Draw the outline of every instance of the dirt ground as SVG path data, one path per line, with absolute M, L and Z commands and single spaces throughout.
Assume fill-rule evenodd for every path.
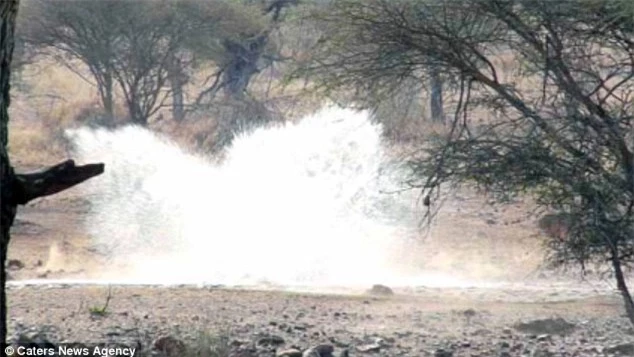
M 358 291 L 315 291 L 299 293 L 282 287 L 232 288 L 213 286 L 111 286 L 63 283 L 56 280 L 97 278 L 107 267 L 82 228 L 82 215 L 88 204 L 71 191 L 37 201 L 21 209 L 13 229 L 9 253 L 10 285 L 8 293 L 11 336 L 13 340 L 29 335 L 45 335 L 48 342 L 115 343 L 134 345 L 148 351 L 157 337 L 174 336 L 190 345 L 199 343 L 201 333 L 227 337 L 234 356 L 283 356 L 282 351 L 296 348 L 298 353 L 320 344 L 332 345 L 335 356 L 374 354 L 384 356 L 603 356 L 634 355 L 634 331 L 624 317 L 621 302 L 608 283 L 556 280 L 539 266 L 543 255 L 534 220 L 526 215 L 521 202 L 505 207 L 491 208 L 469 195 L 453 196 L 427 238 L 426 250 L 420 258 L 431 271 L 450 272 L 464 279 L 508 281 L 503 286 L 440 287 L 418 286 L 393 288 L 393 293 Z M 321 357 L 333 355 L 322 351 Z

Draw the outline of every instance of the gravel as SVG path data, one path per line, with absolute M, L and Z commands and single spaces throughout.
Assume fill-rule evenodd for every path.
M 425 289 L 424 293 L 410 294 L 395 290 L 393 295 L 380 296 L 367 294 L 341 295 L 200 287 L 86 286 L 13 286 L 8 290 L 11 343 L 49 343 L 55 345 L 66 343 L 107 346 L 136 346 L 137 354 L 158 355 L 168 350 L 174 355 L 196 354 L 208 355 L 210 345 L 223 353 L 209 356 L 257 357 L 268 356 L 326 357 L 333 356 L 555 356 L 634 356 L 634 331 L 625 317 L 618 296 L 608 295 L 547 301 L 547 294 L 530 294 L 532 301 L 503 301 L 504 292 L 471 289 L 458 295 L 455 290 Z M 109 288 L 112 296 L 104 313 L 94 314 L 95 307 L 103 308 Z

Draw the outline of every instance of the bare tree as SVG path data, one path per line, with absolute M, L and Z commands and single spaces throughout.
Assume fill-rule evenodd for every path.
M 555 2 L 544 0 L 487 0 L 437 1 L 337 0 L 325 13 L 317 14 L 329 29 L 314 61 L 303 69 L 324 88 L 352 88 L 362 95 L 387 94 L 405 78 L 413 76 L 428 81 L 430 65 L 436 65 L 445 76 L 458 79 L 449 83 L 453 93 L 451 127 L 446 136 L 430 138 L 410 161 L 413 176 L 410 184 L 421 189 L 432 207 L 442 185 L 475 184 L 500 202 L 524 193 L 533 196 L 543 209 L 564 214 L 570 219 L 564 238 L 550 240 L 553 263 L 603 264 L 607 261 L 623 299 L 628 318 L 634 323 L 634 304 L 623 272 L 634 263 L 634 90 L 634 19 L 630 1 L 587 0 Z
M 31 174 L 16 174 L 12 167 L 7 153 L 8 135 L 8 109 L 10 102 L 10 76 L 15 34 L 15 26 L 18 9 L 18 0 L 7 0 L 0 3 L 0 158 L 0 184 L 1 196 L 0 207 L 1 211 L 0 234 L 0 252 L 1 256 L 0 277 L 0 341 L 5 342 L 7 333 L 6 278 L 6 265 L 7 251 L 10 238 L 10 229 L 14 221 L 17 205 L 23 205 L 36 198 L 53 194 L 71 187 L 103 172 L 104 164 L 92 164 L 84 166 L 77 166 L 71 159 L 40 172 Z

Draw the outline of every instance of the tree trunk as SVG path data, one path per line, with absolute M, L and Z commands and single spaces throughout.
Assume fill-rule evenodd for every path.
M 617 282 L 617 287 L 623 299 L 627 316 L 633 326 L 634 324 L 634 302 L 628 288 L 622 269 L 621 263 L 617 255 L 613 254 L 611 258 L 612 265 L 614 270 L 615 278 Z
M 94 67 L 90 67 L 91 72 L 95 78 L 97 83 L 97 87 L 104 112 L 104 124 L 110 125 L 114 123 L 114 111 L 113 80 L 112 71 L 108 69 L 104 69 L 101 67 L 96 66 Z
M 106 116 L 107 123 L 112 124 L 114 120 L 114 109 L 113 86 L 113 79 L 111 73 L 107 73 L 104 77 L 104 85 L 102 97 L 104 112 Z
M 13 223 L 16 212 L 16 206 L 8 203 L 12 194 L 11 190 L 15 176 L 9 160 L 7 151 L 8 137 L 8 108 L 10 100 L 9 90 L 10 86 L 10 68 L 14 45 L 14 33 L 18 4 L 18 0 L 5 0 L 0 3 L 0 117 L 0 186 L 1 196 L 0 207 L 1 211 L 0 234 L 0 257 L 2 261 L 0 267 L 0 343 L 5 343 L 7 334 L 7 305 L 5 288 L 6 284 L 6 268 L 5 264 L 10 236 L 10 228 Z
M 2 0 L 0 4 L 0 138 L 0 189 L 1 193 L 0 208 L 1 213 L 0 232 L 0 257 L 2 261 L 0 267 L 0 344 L 7 341 L 6 261 L 10 236 L 10 229 L 14 221 L 18 204 L 24 204 L 36 198 L 56 193 L 73 186 L 103 172 L 104 164 L 94 164 L 81 167 L 75 165 L 72 160 L 67 161 L 42 172 L 24 175 L 15 174 L 10 162 L 7 151 L 8 137 L 8 109 L 10 102 L 10 68 L 14 44 L 14 33 L 16 17 L 19 4 L 17 0 Z
M 131 97 L 127 102 L 129 115 L 130 117 L 130 121 L 134 124 L 141 126 L 146 127 L 148 123 L 148 119 L 141 107 L 140 103 L 135 99 L 137 98 Z
M 184 98 L 183 87 L 187 81 L 186 75 L 183 72 L 182 64 L 178 58 L 174 58 L 168 70 L 168 78 L 172 91 L 172 109 L 173 119 L 177 121 L 182 121 L 185 115 L 184 106 Z
M 229 40 L 225 40 L 224 47 L 226 52 L 230 57 L 230 61 L 224 73 L 225 93 L 227 97 L 239 100 L 243 99 L 245 93 L 251 79 L 258 71 L 258 63 L 264 51 L 268 38 L 268 34 L 264 34 L 244 44 Z
M 433 122 L 437 122 L 444 123 L 443 96 L 442 94 L 443 90 L 442 88 L 443 84 L 440 75 L 438 66 L 430 66 L 429 73 L 430 71 L 430 87 L 431 85 L 430 104 L 431 118 Z

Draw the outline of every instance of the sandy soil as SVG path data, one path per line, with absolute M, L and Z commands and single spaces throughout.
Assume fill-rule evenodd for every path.
M 21 336 L 45 335 L 48 342 L 121 343 L 151 349 L 152 341 L 161 336 L 174 336 L 190 345 L 195 344 L 201 332 L 227 336 L 234 356 L 273 356 L 294 347 L 301 351 L 321 343 L 334 346 L 334 355 L 431 356 L 597 356 L 634 355 L 634 331 L 624 317 L 620 301 L 608 284 L 547 279 L 540 267 L 542 254 L 532 218 L 527 218 L 521 202 L 504 208 L 490 208 L 469 196 L 453 197 L 427 238 L 427 249 L 421 253 L 421 260 L 429 270 L 450 273 L 470 281 L 485 277 L 498 282 L 510 282 L 498 286 L 442 287 L 417 286 L 394 288 L 394 295 L 376 295 L 362 290 L 295 292 L 283 287 L 262 287 L 258 289 L 181 286 L 108 286 L 55 283 L 55 279 L 94 278 L 107 268 L 81 227 L 81 218 L 87 204 L 71 192 L 38 201 L 19 211 L 9 250 L 11 284 L 8 292 L 11 336 L 14 340 Z M 110 298 L 105 314 L 94 313 L 106 303 L 108 294 Z M 527 325 L 521 324 L 541 319 L 551 319 Z M 26 283 L 32 279 L 43 279 L 37 284 Z

